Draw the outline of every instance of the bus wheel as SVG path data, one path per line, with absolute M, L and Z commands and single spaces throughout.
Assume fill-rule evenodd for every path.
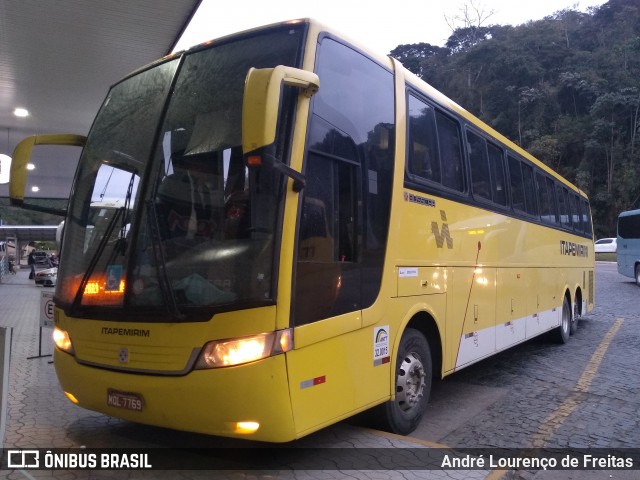
M 637 264 L 635 267 L 635 281 L 637 286 L 640 287 L 640 264 Z
M 577 302 L 574 306 L 573 313 L 570 324 L 570 334 L 572 335 L 576 333 L 578 329 L 578 321 L 580 317 L 580 310 L 578 305 Z
M 571 307 L 568 300 L 565 295 L 563 304 L 562 313 L 561 323 L 559 327 L 557 327 L 554 333 L 555 340 L 560 344 L 564 344 L 568 342 L 570 336 L 572 317 L 571 311 Z
M 396 387 L 395 400 L 387 402 L 384 406 L 384 428 L 392 432 L 403 435 L 409 434 L 417 427 L 425 412 L 430 392 L 432 379 L 432 360 L 429 345 L 423 334 L 414 329 L 408 328 L 402 336 L 398 352 L 396 366 Z

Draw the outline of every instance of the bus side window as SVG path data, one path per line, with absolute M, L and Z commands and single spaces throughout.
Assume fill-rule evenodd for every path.
M 584 230 L 583 229 L 584 233 L 590 236 L 593 234 L 593 230 L 591 220 L 590 207 L 588 201 L 582 200 L 583 207 L 582 212 L 583 210 L 583 222 L 582 222 Z
M 548 178 L 540 173 L 538 172 L 536 175 L 538 191 L 538 199 L 540 210 L 540 218 L 543 223 L 554 225 L 556 223 L 555 212 L 555 206 L 553 202 L 553 191 L 549 189 Z
M 310 154 L 308 161 L 307 176 L 313 180 L 305 192 L 299 236 L 299 261 L 332 262 L 352 262 L 356 260 L 356 220 L 357 216 L 355 167 L 347 162 L 331 159 L 315 154 Z
M 570 213 L 568 198 L 568 191 L 557 183 L 556 190 L 559 210 L 560 222 L 561 226 L 567 228 L 571 228 Z
M 412 96 L 409 96 L 409 126 L 408 130 L 409 140 L 409 150 L 408 167 L 409 173 L 434 182 L 441 183 L 441 172 L 437 141 L 437 136 L 434 112 L 433 108 Z
M 486 141 L 481 137 L 467 130 L 467 140 L 469 148 L 469 156 L 471 172 L 472 186 L 472 191 L 474 196 L 489 200 L 493 200 L 492 196 L 491 179 Z
M 322 80 L 322 88 L 313 96 L 309 120 L 306 156 L 303 169 L 307 182 L 302 194 L 301 223 L 298 230 L 293 311 L 295 325 L 301 325 L 360 310 L 373 304 L 381 287 L 385 247 L 389 229 L 395 141 L 394 103 L 394 76 L 389 70 L 351 47 L 328 36 L 320 36 L 316 60 L 316 72 Z M 311 220 L 326 224 L 328 231 L 327 242 L 305 239 L 304 235 L 312 231 L 301 224 Z M 314 241 L 317 246 L 328 243 L 322 257 L 313 253 Z
M 551 214 L 553 219 L 553 223 L 556 224 L 558 223 L 558 214 L 557 201 L 555 193 L 554 182 L 552 179 L 547 177 L 546 180 L 547 186 L 547 190 L 549 197 L 551 205 Z
M 358 260 L 357 236 L 357 173 L 360 169 L 353 164 L 315 152 L 309 152 L 306 171 L 307 184 L 305 188 L 298 239 L 298 254 L 296 270 L 296 298 L 295 323 L 300 325 L 319 320 L 342 312 L 337 302 L 340 294 L 346 295 L 359 303 L 359 285 L 349 285 L 342 278 L 346 270 L 355 267 Z
M 574 198 L 573 194 L 567 190 L 567 197 L 568 205 L 567 212 L 569 219 L 569 225 L 571 229 L 575 229 L 575 217 L 576 219 L 575 212 L 576 210 Z
M 458 123 L 438 111 L 436 113 L 436 122 L 438 131 L 438 135 L 440 155 L 440 161 L 442 172 L 442 185 L 461 192 L 464 190 L 461 141 L 461 136 Z
M 506 187 L 503 150 L 491 143 L 487 143 L 488 148 L 489 162 L 492 184 L 492 193 L 493 201 L 498 204 L 504 206 L 507 204 Z
M 528 164 L 523 162 L 521 165 L 522 169 L 523 180 L 525 200 L 526 204 L 526 211 L 528 214 L 536 216 L 538 213 L 537 200 L 535 190 L 534 176 L 533 167 Z
M 523 180 L 520 162 L 515 158 L 508 154 L 509 172 L 511 191 L 512 203 L 513 209 L 522 212 L 526 211 Z
M 578 195 L 574 195 L 573 206 L 573 220 L 574 230 L 581 234 L 584 230 L 584 226 L 582 221 L 583 217 L 583 205 Z
M 532 215 L 537 215 L 538 210 L 536 192 L 535 188 L 533 167 L 525 163 L 510 155 L 508 155 L 510 181 L 512 198 L 512 205 L 515 210 Z

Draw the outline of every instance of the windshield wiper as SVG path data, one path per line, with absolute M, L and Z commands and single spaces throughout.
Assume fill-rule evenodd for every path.
M 160 246 L 161 240 L 159 230 L 158 217 L 154 202 L 151 200 L 146 203 L 152 242 L 152 248 L 157 272 L 157 276 L 163 300 L 168 311 L 179 320 L 185 319 L 185 315 L 180 310 L 166 270 L 166 261 L 161 247 Z
M 120 226 L 120 232 L 111 252 L 107 264 L 111 264 L 115 255 L 119 253 L 124 256 L 127 247 L 126 240 L 126 227 L 131 205 L 131 199 L 133 195 L 133 189 L 136 172 L 132 171 L 125 199 L 124 206 L 117 209 L 109 222 L 83 277 L 71 307 L 72 311 L 77 309 L 81 303 L 86 286 L 98 263 L 103 254 L 106 247 L 117 224 L 118 218 L 123 217 Z
M 136 174 L 132 173 L 129 183 L 124 204 L 124 212 L 121 223 L 119 237 L 114 247 L 114 253 L 119 253 L 123 256 L 125 255 L 127 247 L 127 223 L 130 219 L 131 204 L 131 200 L 133 193 L 133 188 Z
M 124 214 L 125 207 L 122 207 L 117 210 L 111 219 L 110 219 L 104 234 L 85 272 L 71 307 L 72 312 L 80 305 L 87 284 L 111 236 L 116 225 L 117 219 Z

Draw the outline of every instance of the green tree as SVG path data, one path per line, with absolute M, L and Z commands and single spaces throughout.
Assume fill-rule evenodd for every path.
M 403 56 L 414 72 L 507 137 L 525 148 L 587 192 L 591 198 L 596 233 L 611 235 L 619 211 L 640 206 L 640 86 L 640 5 L 637 0 L 611 0 L 602 6 L 589 9 L 587 13 L 565 9 L 543 19 L 514 27 L 496 25 L 486 26 L 487 16 L 473 3 L 450 23 L 452 33 L 444 50 L 424 43 L 415 51 L 394 51 L 394 55 Z

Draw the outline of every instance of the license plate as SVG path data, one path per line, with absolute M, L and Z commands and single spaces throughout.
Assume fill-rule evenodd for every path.
M 130 392 L 124 392 L 112 389 L 108 389 L 107 396 L 107 405 L 118 408 L 135 411 L 143 411 L 143 399 L 139 394 Z

